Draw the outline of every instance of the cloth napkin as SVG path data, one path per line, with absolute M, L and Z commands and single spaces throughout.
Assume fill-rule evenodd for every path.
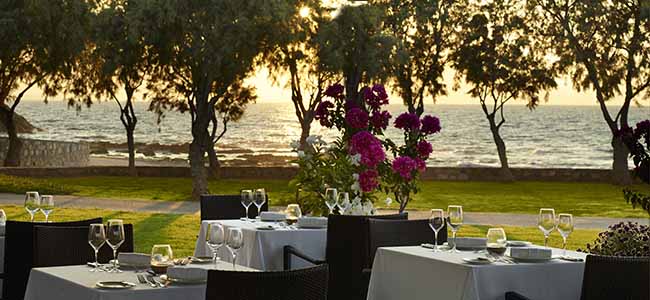
M 457 248 L 485 248 L 487 239 L 485 238 L 470 238 L 464 237 L 466 238 L 456 238 L 456 242 Z M 453 247 L 454 241 L 453 239 L 448 239 L 449 246 Z
M 297 223 L 298 227 L 315 228 L 323 228 L 327 227 L 328 218 L 324 217 L 302 217 L 298 219 Z
M 151 256 L 146 254 L 138 253 L 119 253 L 118 256 L 118 260 L 120 264 L 127 265 L 127 266 L 144 267 L 149 266 L 151 262 Z
M 260 219 L 263 221 L 284 221 L 286 218 L 286 214 L 278 212 L 270 212 L 266 211 L 260 213 Z
M 510 251 L 511 251 L 510 255 L 515 258 L 528 259 L 550 259 L 552 255 L 551 249 L 532 247 L 520 247 L 518 248 L 511 248 Z
M 170 266 L 167 271 L 167 276 L 173 279 L 184 281 L 203 281 L 207 280 L 208 271 L 207 269 L 188 266 Z

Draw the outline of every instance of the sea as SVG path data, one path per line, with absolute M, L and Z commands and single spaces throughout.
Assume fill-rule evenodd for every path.
M 597 106 L 561 106 L 543 105 L 532 111 L 521 105 L 508 105 L 505 110 L 506 123 L 502 127 L 501 134 L 506 143 L 509 162 L 512 167 L 540 168 L 591 168 L 606 169 L 611 167 L 612 155 L 609 131 Z M 442 131 L 429 139 L 435 149 L 427 164 L 431 166 L 458 167 L 495 167 L 499 165 L 497 153 L 486 118 L 478 105 L 452 105 L 430 104 L 425 107 L 426 113 L 437 116 L 441 119 Z M 115 103 L 106 102 L 78 110 L 68 107 L 63 101 L 51 101 L 47 104 L 37 101 L 24 101 L 16 111 L 25 117 L 34 125 L 44 130 L 31 134 L 24 134 L 26 138 L 69 141 L 124 143 L 126 139 L 123 127 L 119 119 L 119 110 Z M 290 102 L 262 102 L 249 106 L 240 122 L 230 124 L 227 132 L 217 149 L 231 149 L 225 159 L 236 159 L 238 149 L 248 153 L 278 156 L 294 156 L 289 144 L 300 137 L 300 127 Z M 167 113 L 159 124 L 156 113 L 147 111 L 147 103 L 136 103 L 135 109 L 139 119 L 135 133 L 136 142 L 147 143 L 178 144 L 191 142 L 190 115 L 172 111 Z M 634 124 L 640 120 L 650 118 L 650 107 L 632 107 L 630 114 L 630 123 Z M 338 131 L 322 127 L 315 122 L 311 134 L 320 135 L 327 141 L 334 141 Z M 156 153 L 155 157 L 145 157 L 149 159 L 187 159 L 187 153 Z M 402 105 L 392 104 L 388 108 L 393 118 L 406 109 Z M 397 141 L 401 140 L 401 132 L 391 127 L 385 135 Z M 126 157 L 126 153 L 112 151 L 102 156 L 115 157 Z

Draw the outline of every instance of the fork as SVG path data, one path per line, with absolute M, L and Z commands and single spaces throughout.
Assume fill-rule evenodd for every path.
M 161 288 L 163 287 L 167 287 L 164 284 L 158 281 L 152 276 L 147 276 L 149 281 L 152 282 L 152 286 L 154 285 Z
M 137 275 L 138 281 L 142 284 L 148 284 L 152 287 L 156 287 L 158 286 L 150 282 L 146 279 L 144 275 L 140 274 Z

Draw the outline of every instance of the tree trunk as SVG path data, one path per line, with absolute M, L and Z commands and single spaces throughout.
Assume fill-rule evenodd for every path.
M 627 147 L 624 143 L 621 138 L 613 137 L 611 143 L 613 150 L 613 165 L 612 172 L 613 178 L 615 183 L 623 185 L 628 185 L 632 183 L 632 180 L 628 166 L 628 161 L 629 151 Z
M 494 116 L 487 116 L 490 124 L 490 129 L 492 133 L 494 141 L 496 145 L 501 165 L 502 179 L 509 182 L 515 180 L 509 167 L 507 156 L 506 145 L 504 141 L 501 137 L 499 131 L 499 126 L 495 123 Z
M 205 150 L 202 141 L 195 136 L 190 146 L 190 151 L 189 155 L 192 180 L 192 200 L 196 201 L 200 200 L 200 196 L 208 192 L 207 183 L 207 176 L 204 159 Z
M 130 128 L 131 127 L 126 127 L 127 140 L 127 144 L 129 156 L 128 163 L 129 161 L 129 175 L 132 176 L 137 176 L 137 170 L 135 164 L 135 150 L 134 133 L 134 129 Z
M 313 150 L 309 145 L 308 146 L 306 140 L 308 136 L 309 138 L 311 128 L 311 124 L 313 120 L 313 116 L 309 115 L 306 113 L 301 124 L 301 128 L 300 145 L 301 150 L 305 151 L 309 150 Z
M 212 144 L 208 146 L 207 150 L 209 161 L 209 167 L 211 175 L 214 178 L 219 178 L 220 176 L 220 162 L 219 162 L 215 147 L 216 145 Z
M 8 136 L 9 140 L 9 144 L 8 148 L 4 162 L 4 167 L 16 167 L 20 166 L 20 155 L 22 147 L 22 141 L 18 138 L 17 130 L 14 117 L 14 113 L 9 107 L 2 105 L 0 108 L 0 118 L 7 131 Z

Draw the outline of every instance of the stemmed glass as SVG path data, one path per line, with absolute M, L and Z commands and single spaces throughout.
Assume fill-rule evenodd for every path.
M 558 215 L 558 219 L 557 228 L 559 232 L 563 239 L 563 256 L 566 256 L 566 253 L 567 239 L 574 229 L 574 223 L 573 216 L 570 214 L 562 213 Z
M 287 224 L 288 222 L 290 226 L 291 225 L 297 222 L 300 217 L 302 217 L 302 213 L 299 205 L 297 204 L 291 204 L 289 205 L 288 205 L 286 210 L 286 214 Z
M 542 208 L 539 213 L 538 220 L 538 227 L 544 235 L 544 246 L 548 248 L 548 238 L 550 234 L 556 227 L 556 218 L 554 209 L 550 208 Z
M 108 245 L 112 248 L 113 252 L 113 267 L 111 272 L 115 272 L 119 273 L 123 272 L 118 268 L 117 252 L 118 248 L 122 245 L 125 239 L 125 235 L 123 221 L 117 219 L 113 219 L 108 221 L 106 238 Z
M 259 218 L 261 211 L 262 207 L 266 201 L 266 194 L 265 189 L 261 188 L 260 189 L 256 189 L 254 195 L 254 203 L 257 208 L 257 215 Z
M 0 209 L 0 226 L 4 226 L 6 225 L 7 217 L 5 211 L 2 209 Z
M 220 259 L 218 252 L 225 242 L 225 233 L 223 225 L 219 223 L 213 222 L 215 223 L 209 223 L 207 228 L 206 237 L 206 243 L 208 247 L 213 253 L 213 259 L 215 266 L 215 270 L 218 266 Z
M 351 204 L 349 198 L 349 193 L 347 192 L 342 192 L 344 193 L 340 193 L 338 199 L 337 206 L 339 210 L 340 214 L 345 214 L 346 210 L 347 211 Z
M 156 274 L 162 274 L 166 273 L 169 266 L 173 265 L 173 252 L 171 246 L 167 244 L 161 245 L 155 245 L 152 247 L 151 258 L 150 263 L 152 271 Z
M 95 257 L 94 268 L 89 271 L 96 272 L 101 270 L 100 268 L 99 270 L 98 253 L 99 249 L 106 243 L 106 234 L 104 224 L 91 224 L 89 227 L 88 241 L 94 251 Z
M 230 251 L 232 256 L 233 271 L 236 267 L 236 260 L 238 251 L 243 247 L 244 243 L 243 233 L 241 228 L 229 228 L 228 233 L 227 246 Z
M 438 251 L 438 244 L 437 240 L 438 232 L 443 228 L 445 223 L 444 218 L 444 211 L 441 209 L 433 209 L 432 208 L 431 213 L 429 220 L 429 224 L 430 228 L 434 231 L 434 247 L 433 251 L 436 252 Z
M 249 207 L 252 205 L 253 201 L 253 191 L 251 190 L 241 190 L 240 195 L 241 193 L 241 203 L 244 208 L 245 208 L 246 212 L 246 217 L 243 219 L 249 219 Z
M 458 253 L 456 242 L 456 236 L 457 232 L 463 224 L 463 210 L 462 206 L 453 205 L 449 205 L 447 212 L 447 223 L 450 228 L 452 232 L 453 246 L 450 252 Z
M 503 228 L 490 228 L 487 233 L 486 238 L 486 249 L 489 254 L 497 259 L 504 255 L 506 251 L 507 241 L 506 233 Z
M 325 203 L 329 210 L 329 214 L 332 214 L 338 203 L 338 192 L 336 188 L 327 188 L 325 192 Z
M 51 195 L 44 195 L 40 197 L 40 208 L 41 212 L 45 215 L 45 221 L 47 224 L 50 215 L 54 208 L 54 197 Z
M 30 215 L 31 221 L 32 223 L 34 220 L 34 215 L 38 212 L 40 204 L 40 197 L 38 192 L 27 192 L 26 195 L 24 205 L 25 208 Z

